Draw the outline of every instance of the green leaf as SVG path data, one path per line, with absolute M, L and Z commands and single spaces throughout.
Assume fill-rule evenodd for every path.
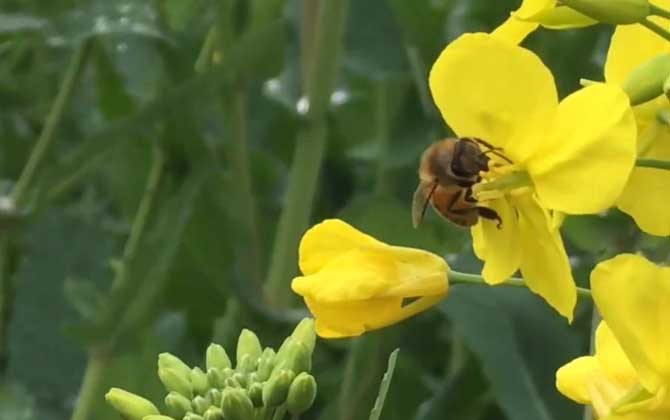
M 388 392 L 393 375 L 399 349 L 396 349 L 390 354 L 386 371 L 383 376 L 380 386 L 379 392 L 372 410 L 369 417 L 369 420 L 379 420 L 385 401 L 386 396 Z
M 17 385 L 3 384 L 0 387 L 0 420 L 31 420 L 35 418 L 35 408 L 34 399 L 26 389 Z
M 0 34 L 27 31 L 35 31 L 44 28 L 47 24 L 46 20 L 33 16 L 21 14 L 0 14 Z
M 458 334 L 481 363 L 484 374 L 490 382 L 492 391 L 507 418 L 518 420 L 546 420 L 578 418 L 579 409 L 561 396 L 555 388 L 555 372 L 560 366 L 586 352 L 587 337 L 580 337 L 568 324 L 537 296 L 526 290 L 518 288 L 456 285 L 452 287 L 448 298 L 440 306 L 440 310 L 448 316 Z

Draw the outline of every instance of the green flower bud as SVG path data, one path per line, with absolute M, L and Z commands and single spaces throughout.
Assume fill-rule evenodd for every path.
M 190 373 L 190 369 L 185 375 L 175 369 L 169 368 L 161 369 L 158 372 L 159 378 L 168 391 L 174 391 L 188 398 L 193 398 L 193 388 L 189 379 Z
M 257 360 L 261 356 L 262 352 L 262 348 L 259 340 L 257 336 L 251 331 L 247 329 L 243 329 L 240 334 L 237 345 L 237 349 L 236 360 L 239 367 L 244 355 L 248 355 L 252 360 Z
M 144 417 L 143 416 L 142 420 L 176 420 L 172 417 L 171 417 L 163 415 L 149 415 Z
M 228 388 L 223 391 L 222 402 L 222 408 L 224 416 L 226 420 L 250 420 L 254 418 L 254 410 L 253 405 L 247 394 L 244 390 L 237 388 Z
M 232 377 L 225 379 L 225 387 L 223 388 L 229 388 L 227 387 L 234 388 L 242 388 L 242 386 L 236 378 Z
M 238 362 L 236 369 L 239 372 L 245 372 L 247 373 L 255 371 L 257 367 L 259 358 L 250 356 L 249 354 L 244 354 Z
M 279 369 L 289 369 L 296 373 L 311 371 L 311 354 L 312 354 L 307 345 L 300 341 L 292 339 L 287 344 L 281 353 L 277 355 L 277 362 L 273 372 Z
M 206 349 L 206 366 L 207 370 L 214 368 L 223 370 L 232 366 L 230 359 L 227 354 L 224 348 L 220 345 L 213 343 Z
M 169 353 L 165 352 L 158 355 L 158 369 L 173 369 L 177 371 L 182 375 L 188 378 L 191 368 L 187 365 L 179 358 Z
M 302 372 L 294 379 L 289 388 L 287 399 L 287 406 L 288 410 L 292 415 L 297 416 L 308 410 L 312 405 L 315 399 L 317 392 L 317 385 L 313 376 L 305 372 Z
M 223 420 L 224 418 L 223 412 L 221 408 L 212 406 L 204 413 L 204 420 Z
M 190 412 L 184 416 L 183 420 L 203 420 L 205 419 L 201 416 L 197 414 Z
M 212 405 L 210 401 L 208 399 L 201 396 L 196 396 L 193 400 L 192 404 L 195 412 L 198 414 L 202 414 Z
M 561 0 L 561 3 L 579 12 L 600 22 L 617 25 L 637 23 L 643 20 L 650 15 L 650 6 L 648 0 Z
M 275 407 L 283 404 L 286 400 L 291 383 L 295 375 L 292 371 L 285 369 L 275 372 L 272 376 L 264 385 L 262 394 L 263 404 L 267 407 Z
M 105 396 L 106 401 L 127 420 L 142 420 L 145 416 L 152 415 L 158 415 L 159 412 L 155 405 L 148 400 L 142 397 L 119 388 L 111 388 Z
M 222 371 L 217 368 L 209 368 L 207 372 L 207 376 L 208 382 L 212 387 L 223 388 L 225 385 L 225 377 Z
M 176 392 L 172 391 L 165 398 L 165 404 L 168 410 L 169 414 L 176 418 L 181 418 L 188 412 L 192 410 L 192 406 L 190 400 L 184 396 Z
M 266 348 L 263 352 L 261 356 L 258 360 L 258 365 L 256 373 L 258 381 L 264 381 L 268 379 L 274 368 L 275 364 L 276 354 L 272 348 Z
M 668 97 L 670 100 L 670 73 L 667 78 L 665 80 L 663 86 L 663 90 L 667 98 Z
M 250 385 L 248 389 L 248 393 L 254 407 L 263 407 L 263 385 L 257 382 Z
M 190 375 L 190 381 L 194 390 L 196 394 L 201 395 L 205 395 L 210 386 L 207 375 L 198 367 L 196 367 L 191 370 Z
M 306 345 L 311 355 L 314 350 L 316 340 L 316 336 L 314 322 L 313 318 L 304 318 L 295 328 L 291 336 L 295 340 L 300 341 Z
M 220 406 L 222 401 L 222 394 L 220 390 L 215 388 L 209 390 L 207 394 L 207 398 L 211 401 L 212 405 L 216 406 Z
M 649 101 L 664 93 L 664 84 L 670 73 L 670 53 L 663 53 L 642 63 L 631 72 L 623 84 L 623 89 L 628 95 L 633 106 Z
M 248 383 L 248 376 L 247 374 L 239 373 L 235 373 L 232 378 L 240 384 L 241 386 L 246 388 L 246 387 Z

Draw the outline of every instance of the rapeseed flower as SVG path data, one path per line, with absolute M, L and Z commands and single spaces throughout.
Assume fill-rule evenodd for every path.
M 670 331 L 667 327 L 670 323 L 670 268 L 657 266 L 640 256 L 625 254 L 599 264 L 590 276 L 594 300 L 604 319 L 596 331 L 596 350 L 594 355 L 577 358 L 559 369 L 556 375 L 556 383 L 559 391 L 576 402 L 592 405 L 598 417 L 610 420 L 658 420 L 670 418 Z
M 670 235 L 670 213 L 667 208 L 665 200 L 658 198 L 670 196 L 670 172 L 651 168 L 635 167 L 627 184 L 617 203 L 618 208 L 632 216 L 641 229 L 651 234 L 662 236 Z M 664 53 L 670 53 L 670 43 L 639 25 L 618 26 L 612 38 L 605 66 L 605 77 L 607 82 L 622 85 L 634 69 L 646 61 Z M 670 159 L 670 127 L 667 122 L 661 122 L 659 116 L 670 113 L 670 103 L 665 95 L 661 95 L 657 98 L 633 108 L 638 127 L 639 137 L 637 146 L 639 158 Z M 660 7 L 670 10 L 670 0 L 658 1 Z
M 636 125 L 627 97 L 619 86 L 600 84 L 581 89 L 559 102 L 553 76 L 539 58 L 530 51 L 487 34 L 466 34 L 447 46 L 433 66 L 429 79 L 432 95 L 444 119 L 457 136 L 480 138 L 498 149 L 510 162 L 494 157 L 489 172 L 482 173 L 483 181 L 475 186 L 474 193 L 480 204 L 496 211 L 503 221 L 500 229 L 495 221 L 481 220 L 472 229 L 475 254 L 484 261 L 483 276 L 489 284 L 499 284 L 520 270 L 529 288 L 541 296 L 564 317 L 571 321 L 576 300 L 576 289 L 568 260 L 557 225 L 561 214 L 584 214 L 600 212 L 612 205 L 621 192 L 635 162 Z
M 432 306 L 444 298 L 448 289 L 448 266 L 441 257 L 423 250 L 389 245 L 359 231 L 341 220 L 331 219 L 314 226 L 305 233 L 299 246 L 299 265 L 303 275 L 292 280 L 292 289 L 304 298 L 306 304 L 314 316 L 316 331 L 322 337 L 334 338 L 360 335 L 367 331 L 381 328 L 399 322 Z

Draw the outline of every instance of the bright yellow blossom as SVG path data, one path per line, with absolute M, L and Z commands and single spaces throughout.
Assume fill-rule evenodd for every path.
M 598 417 L 610 420 L 667 420 L 670 416 L 670 331 L 670 268 L 658 266 L 637 255 L 624 254 L 599 264 L 590 276 L 594 301 L 602 314 L 604 320 L 596 331 L 596 355 L 577 358 L 559 369 L 556 375 L 556 384 L 560 392 L 577 402 L 592 405 Z
M 539 58 L 530 51 L 485 34 L 466 34 L 447 46 L 433 66 L 429 82 L 433 97 L 445 121 L 459 137 L 477 137 L 497 147 L 513 164 L 498 159 L 489 172 L 483 173 L 484 181 L 475 186 L 475 195 L 482 205 L 494 209 L 504 221 L 500 229 L 492 221 L 482 220 L 472 228 L 475 254 L 484 261 L 483 278 L 491 284 L 501 283 L 519 269 L 531 290 L 545 298 L 559 313 L 571 320 L 576 299 L 576 290 L 567 256 L 554 219 L 557 213 L 576 214 L 596 213 L 608 208 L 620 194 L 633 167 L 635 159 L 636 126 L 627 96 L 616 85 L 600 84 L 585 88 L 569 96 L 559 103 L 553 77 Z
M 292 289 L 304 298 L 306 304 L 314 316 L 316 331 L 322 337 L 334 338 L 360 335 L 367 331 L 381 328 L 404 320 L 432 306 L 444 298 L 448 289 L 448 267 L 443 258 L 426 251 L 416 249 L 389 245 L 359 231 L 341 220 L 331 219 L 314 226 L 305 233 L 301 241 L 299 251 L 299 264 L 303 275 L 292 280 Z M 407 304 L 408 299 L 416 299 Z
M 670 197 L 670 171 L 647 168 L 634 168 L 627 185 L 617 203 L 618 208 L 632 216 L 641 229 L 651 234 L 663 236 L 670 235 L 670 212 L 667 207 L 667 201 L 662 197 Z M 622 84 L 633 70 L 642 63 L 663 53 L 670 53 L 670 43 L 639 25 L 618 26 L 612 38 L 605 66 L 605 77 L 608 82 Z M 666 123 L 659 121 L 659 113 L 670 112 L 670 103 L 667 97 L 663 95 L 656 99 L 635 107 L 634 112 L 639 129 L 638 152 L 640 158 L 670 159 L 670 126 Z M 670 11 L 670 0 L 658 0 L 657 5 Z

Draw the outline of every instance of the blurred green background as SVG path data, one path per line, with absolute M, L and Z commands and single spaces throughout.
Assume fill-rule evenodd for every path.
M 426 146 L 449 133 L 427 90 L 427 72 L 442 47 L 465 31 L 492 31 L 520 2 L 513 0 L 161 0 L 1 0 L 0 15 L 0 420 L 70 419 L 85 371 L 98 373 L 88 419 L 117 419 L 117 415 L 104 404 L 103 394 L 111 385 L 160 399 L 164 392 L 155 374 L 157 353 L 168 350 L 193 365 L 202 363 L 203 351 L 212 340 L 233 350 L 240 328 L 253 328 L 264 343 L 276 347 L 306 312 L 302 303 L 292 295 L 288 284 L 297 271 L 297 244 L 306 227 L 325 218 L 339 217 L 389 243 L 426 248 L 444 256 L 455 270 L 477 272 L 481 265 L 472 254 L 469 233 L 430 216 L 418 231 L 411 227 L 410 208 L 419 155 Z M 527 290 L 456 285 L 442 305 L 404 323 L 354 339 L 317 342 L 313 371 L 320 386 L 316 404 L 304 419 L 367 419 L 391 350 L 401 349 L 382 419 L 508 419 L 521 420 L 582 419 L 582 408 L 563 398 L 554 388 L 555 369 L 588 350 L 592 308 L 589 302 L 579 303 L 572 327 Z M 668 243 L 639 234 L 628 217 L 614 211 L 604 215 L 568 219 L 562 229 L 578 281 L 583 285 L 596 261 L 623 250 L 668 251 Z M 611 28 L 599 26 L 577 31 L 538 31 L 525 42 L 553 70 L 562 96 L 578 88 L 579 77 L 600 80 Z M 17 203 L 12 202 L 13 189 L 40 135 L 52 142 Z

